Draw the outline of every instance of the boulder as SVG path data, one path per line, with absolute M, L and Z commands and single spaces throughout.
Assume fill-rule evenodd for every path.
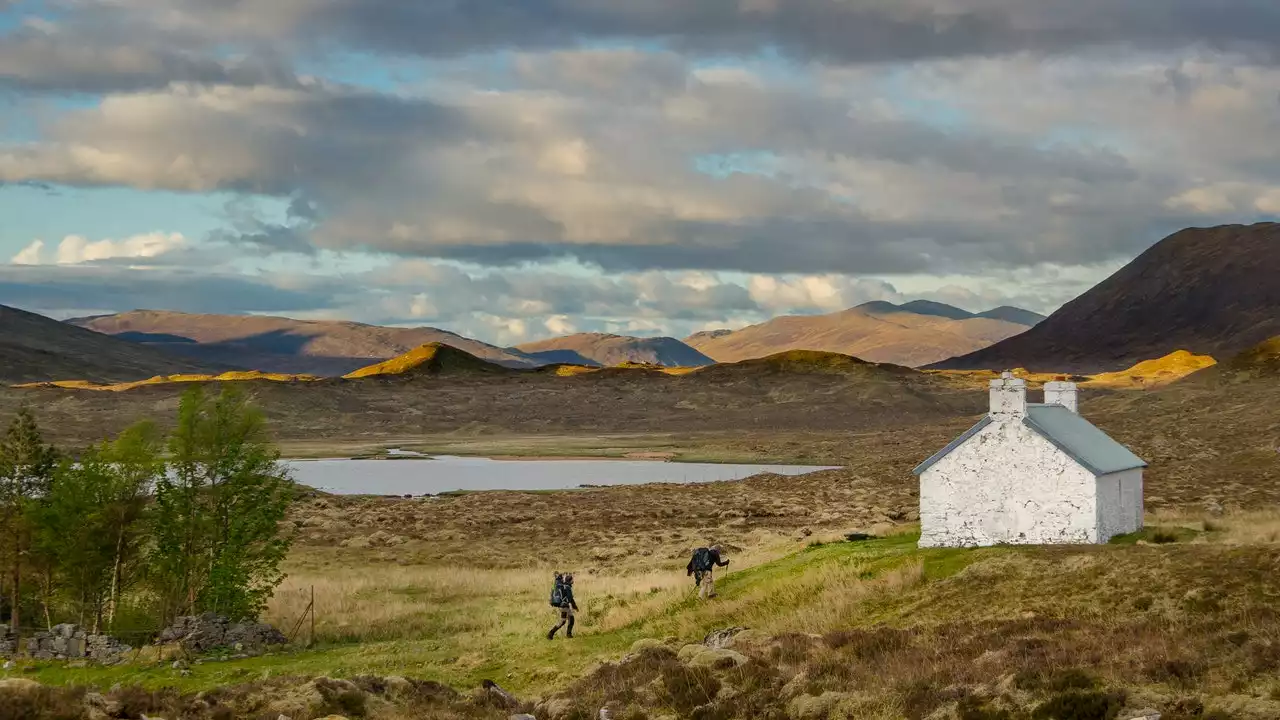
M 699 667 L 717 670 L 725 670 L 735 668 L 746 664 L 748 660 L 746 656 L 733 650 L 725 649 L 706 649 L 692 657 L 687 663 L 692 667 Z
M 732 627 L 712 632 L 707 635 L 703 642 L 706 647 L 717 649 L 732 648 L 734 637 L 748 628 L 742 627 Z

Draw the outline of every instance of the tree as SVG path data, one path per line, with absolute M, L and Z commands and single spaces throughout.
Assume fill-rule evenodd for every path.
M 169 473 L 157 482 L 154 524 L 155 545 L 153 571 L 168 619 L 178 615 L 212 611 L 235 618 L 257 617 L 284 576 L 278 568 L 290 545 L 279 529 L 292 498 L 292 485 L 286 468 L 278 462 L 279 454 L 267 437 L 263 416 L 236 390 L 227 386 L 211 401 L 197 385 L 181 398 L 178 421 L 169 443 L 170 460 Z
M 42 580 L 42 599 L 47 617 L 56 588 L 66 593 L 82 626 L 91 617 L 93 632 L 112 626 L 121 593 L 136 579 L 144 536 L 142 523 L 148 504 L 148 495 L 157 476 L 163 471 L 158 435 L 152 423 L 140 423 L 128 429 L 115 440 L 88 449 L 76 463 L 65 459 L 58 467 L 45 499 L 38 505 L 34 515 L 33 563 Z
M 57 461 L 56 451 L 44 442 L 34 417 L 29 408 L 23 407 L 18 412 L 0 443 L 0 529 L 9 547 L 7 568 L 10 582 L 10 624 L 14 632 L 18 630 L 20 617 L 22 566 L 27 549 L 29 534 L 29 515 L 32 510 L 32 504 L 46 495 Z

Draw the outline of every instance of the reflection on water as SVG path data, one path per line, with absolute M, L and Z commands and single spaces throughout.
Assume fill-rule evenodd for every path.
M 336 494 L 421 495 L 463 490 L 551 490 L 576 488 L 588 485 L 623 485 L 653 483 L 694 483 L 735 480 L 766 472 L 787 475 L 797 475 L 829 468 L 817 466 L 682 463 L 620 460 L 498 460 L 474 457 L 437 456 L 428 460 L 352 460 L 348 459 L 288 461 L 294 480 L 302 484 Z

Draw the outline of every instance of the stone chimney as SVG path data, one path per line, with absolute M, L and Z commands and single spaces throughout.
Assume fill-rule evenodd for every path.
M 1056 404 L 1065 407 L 1074 413 L 1078 413 L 1078 395 L 1076 383 L 1061 380 L 1057 380 L 1044 383 L 1044 404 Z
M 1026 385 L 1025 380 L 1014 377 L 1011 372 L 1005 370 L 1000 379 L 990 381 L 990 415 L 996 418 L 1007 417 L 1024 417 L 1026 413 Z

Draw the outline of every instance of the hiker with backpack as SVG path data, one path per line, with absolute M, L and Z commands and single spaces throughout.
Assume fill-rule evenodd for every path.
M 695 576 L 695 584 L 699 589 L 699 597 L 703 599 L 715 597 L 714 584 L 714 567 L 728 567 L 729 560 L 721 560 L 721 553 L 722 549 L 718 544 L 708 548 L 704 547 L 696 549 L 687 567 L 687 574 Z
M 561 627 L 568 625 L 566 636 L 572 639 L 575 620 L 575 614 L 578 609 L 573 593 L 573 575 L 569 573 L 561 574 L 556 572 L 554 585 L 551 593 L 550 604 L 560 612 L 560 621 L 547 634 L 548 640 L 552 640 Z

